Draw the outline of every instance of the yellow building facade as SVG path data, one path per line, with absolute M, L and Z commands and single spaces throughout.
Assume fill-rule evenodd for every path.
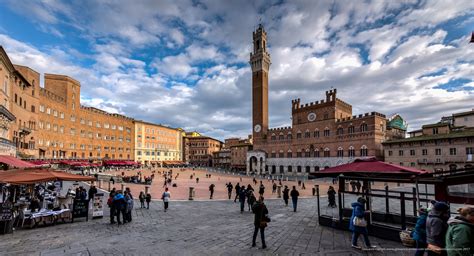
M 135 132 L 135 161 L 147 166 L 161 166 L 167 162 L 182 161 L 183 133 L 181 129 L 173 128 L 147 122 L 135 120 L 134 122 Z

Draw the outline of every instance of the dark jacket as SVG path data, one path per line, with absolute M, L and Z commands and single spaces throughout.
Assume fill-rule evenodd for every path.
M 474 255 L 474 224 L 469 222 L 461 216 L 456 217 L 451 219 L 448 222 L 449 227 L 446 236 L 446 247 L 449 256 L 455 256 Z M 463 249 L 465 250 L 450 250 L 448 249 Z
M 247 195 L 245 189 L 241 189 L 239 192 L 239 202 L 245 202 L 246 197 Z
M 357 232 L 363 234 L 368 234 L 368 231 L 366 227 L 364 227 L 354 226 L 353 221 L 354 217 L 364 218 L 365 217 L 364 214 L 365 210 L 364 205 L 358 202 L 354 202 L 351 206 L 353 207 L 352 215 L 351 216 L 349 225 L 349 229 L 354 232 Z
M 268 210 L 265 204 L 263 203 L 257 202 L 252 208 L 252 212 L 255 214 L 254 219 L 254 225 L 259 226 L 260 226 L 260 222 L 262 221 L 262 217 L 268 214 Z
M 420 241 L 418 242 L 426 243 L 426 222 L 428 214 L 426 213 L 421 213 L 417 220 L 412 236 L 415 241 Z
M 118 194 L 115 195 L 112 202 L 116 210 L 121 210 L 125 209 L 126 205 L 126 201 L 124 196 L 123 195 L 118 193 Z
M 264 194 L 265 187 L 262 185 L 260 185 L 259 190 L 259 194 Z
M 292 199 L 293 200 L 297 200 L 299 195 L 299 192 L 296 190 L 291 190 L 290 195 Z
M 437 209 L 433 209 L 429 212 L 428 217 L 426 223 L 426 227 L 427 243 L 435 245 L 440 247 L 443 248 L 445 247 L 445 237 L 447 230 L 448 226 L 447 224 L 447 220 L 445 216 L 442 216 L 442 213 L 436 210 Z
M 283 191 L 283 199 L 289 199 L 289 189 L 287 188 L 286 187 Z
M 91 187 L 88 192 L 89 200 L 93 199 L 94 195 L 97 193 L 97 189 L 95 187 Z

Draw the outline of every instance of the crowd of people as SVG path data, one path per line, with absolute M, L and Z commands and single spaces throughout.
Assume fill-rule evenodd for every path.
M 416 243 L 417 250 L 415 255 L 419 256 L 427 254 L 428 256 L 439 255 L 459 256 L 464 255 L 474 255 L 474 207 L 467 206 L 458 209 L 459 216 L 450 218 L 450 206 L 443 202 L 432 201 L 430 208 L 419 208 L 419 216 L 414 230 L 412 236 Z

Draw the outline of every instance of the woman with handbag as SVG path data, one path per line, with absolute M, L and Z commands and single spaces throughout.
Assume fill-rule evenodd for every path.
M 352 203 L 353 210 L 349 225 L 349 229 L 353 232 L 352 239 L 352 247 L 356 249 L 362 249 L 357 243 L 359 235 L 363 235 L 365 243 L 368 248 L 377 248 L 371 245 L 369 240 L 367 227 L 367 223 L 364 216 L 365 210 L 364 205 L 366 201 L 363 197 L 359 197 L 357 202 Z
M 270 222 L 270 220 L 268 216 L 268 210 L 264 203 L 264 197 L 260 196 L 256 204 L 252 207 L 252 211 L 255 215 L 254 222 L 254 231 L 252 243 L 252 247 L 256 247 L 256 239 L 259 229 L 260 231 L 262 243 L 262 249 L 265 249 L 266 247 L 264 232 L 268 222 Z

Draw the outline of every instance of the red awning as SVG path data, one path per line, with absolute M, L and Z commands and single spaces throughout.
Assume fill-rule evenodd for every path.
M 12 156 L 4 155 L 0 155 L 0 163 L 3 163 L 13 167 L 22 168 L 32 168 L 37 167 L 37 165 L 24 161 L 21 160 Z
M 422 174 L 427 173 L 426 171 L 413 168 L 388 163 L 376 160 L 377 159 L 373 158 L 368 159 L 356 159 L 354 162 L 333 167 L 325 169 L 311 175 L 320 176 L 336 176 L 340 174 L 379 174 L 407 174 L 418 175 Z
M 30 169 L 26 170 L 20 170 L 4 171 L 0 171 L 0 183 L 21 184 L 33 184 L 41 182 L 54 181 L 93 181 L 96 179 L 92 177 L 77 175 L 60 171 L 55 171 L 47 169 Z

